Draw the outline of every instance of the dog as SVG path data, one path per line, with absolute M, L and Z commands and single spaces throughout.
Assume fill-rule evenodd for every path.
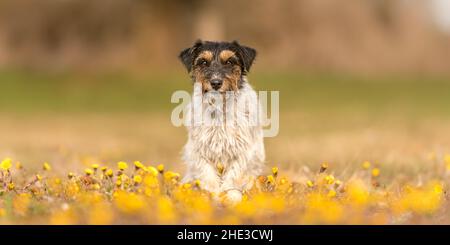
M 235 203 L 240 201 L 244 193 L 252 187 L 257 176 L 260 175 L 264 166 L 265 156 L 262 127 L 260 123 L 253 123 L 249 120 L 250 108 L 256 104 L 259 110 L 259 103 L 253 99 L 257 98 L 256 93 L 248 81 L 247 76 L 257 54 L 255 49 L 240 44 L 236 41 L 230 42 L 215 42 L 197 40 L 192 47 L 185 49 L 180 53 L 179 57 L 189 73 L 194 86 L 193 98 L 200 96 L 201 100 L 196 109 L 192 101 L 187 107 L 186 122 L 188 133 L 188 139 L 183 149 L 182 157 L 187 169 L 183 182 L 190 182 L 199 180 L 202 188 L 211 192 L 222 200 Z M 210 117 L 210 124 L 206 123 L 205 117 L 193 124 L 194 110 Z M 214 101 L 220 100 L 234 103 L 224 103 L 214 106 Z M 220 117 L 219 113 L 225 115 Z M 230 104 L 235 107 L 227 106 Z

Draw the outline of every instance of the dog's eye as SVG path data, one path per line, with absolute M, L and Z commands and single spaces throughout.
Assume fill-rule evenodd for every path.
M 232 59 L 228 59 L 226 62 L 227 65 L 232 65 L 234 63 Z
M 207 66 L 208 65 L 208 61 L 205 59 L 200 59 L 197 63 L 197 65 L 203 66 Z

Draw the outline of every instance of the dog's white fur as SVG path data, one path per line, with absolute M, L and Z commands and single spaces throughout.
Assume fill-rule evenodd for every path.
M 203 121 L 199 124 L 189 124 L 192 120 L 193 103 L 191 102 L 187 107 L 186 119 L 188 132 L 188 140 L 183 150 L 183 159 L 187 167 L 187 172 L 183 181 L 187 182 L 195 180 L 200 180 L 202 188 L 217 194 L 224 193 L 226 198 L 233 202 L 241 200 L 243 192 L 251 187 L 254 181 L 255 177 L 261 173 L 265 159 L 265 155 L 263 139 L 263 131 L 261 123 L 253 124 L 248 120 L 248 107 L 244 101 L 256 98 L 256 93 L 244 77 L 243 85 L 238 91 L 234 92 L 234 98 L 236 105 L 234 112 L 235 123 L 226 122 L 225 125 L 205 125 Z M 202 113 L 211 113 L 211 111 L 207 111 L 208 105 L 208 101 L 202 100 Z M 233 110 L 214 108 L 220 113 L 233 113 Z M 199 92 L 194 90 L 193 98 L 200 95 L 201 91 Z M 218 164 L 222 164 L 223 170 L 222 175 L 218 168 Z M 219 117 L 211 119 L 215 122 Z M 231 98 L 227 97 L 226 100 Z

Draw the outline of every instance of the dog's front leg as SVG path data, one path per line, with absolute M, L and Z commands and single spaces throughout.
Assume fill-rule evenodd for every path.
M 210 192 L 219 194 L 221 190 L 220 188 L 221 180 L 219 175 L 215 167 L 208 162 L 203 160 L 198 160 L 193 163 L 189 165 L 186 176 L 183 180 L 183 182 L 191 182 L 199 179 L 201 188 L 206 190 Z
M 251 188 L 253 181 L 251 175 L 247 174 L 242 165 L 241 166 L 238 162 L 234 162 L 228 165 L 228 169 L 224 170 L 224 174 L 222 177 L 222 183 L 221 190 L 224 194 L 225 202 L 230 204 L 234 204 L 240 202 L 243 196 L 243 192 Z

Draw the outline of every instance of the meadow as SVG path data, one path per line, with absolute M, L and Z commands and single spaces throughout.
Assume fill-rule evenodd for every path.
M 0 224 L 7 224 L 136 224 L 182 223 L 199 224 L 229 223 L 326 224 L 382 224 L 449 223 L 447 188 L 450 169 L 450 84 L 447 78 L 415 76 L 390 76 L 370 77 L 346 75 L 288 72 L 267 72 L 255 70 L 249 77 L 256 90 L 280 90 L 280 131 L 278 137 L 266 139 L 267 167 L 265 174 L 257 179 L 254 189 L 245 195 L 245 200 L 235 207 L 222 202 L 222 196 L 202 191 L 201 183 L 179 184 L 184 168 L 180 160 L 180 151 L 186 139 L 186 130 L 172 126 L 169 113 L 176 105 L 169 103 L 172 92 L 179 89 L 190 90 L 190 82 L 184 73 L 160 72 L 138 75 L 123 73 L 92 74 L 67 72 L 48 74 L 39 72 L 3 70 L 0 74 Z

